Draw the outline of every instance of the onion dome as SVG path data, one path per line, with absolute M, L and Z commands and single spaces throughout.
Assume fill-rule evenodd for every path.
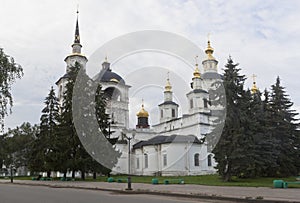
M 138 112 L 136 113 L 138 114 L 136 114 L 138 118 L 145 117 L 149 118 L 147 117 L 149 117 L 149 113 L 144 109 L 144 104 L 142 104 L 142 107 L 140 111 Z
M 256 75 L 253 74 L 252 76 L 253 80 L 253 84 L 251 90 L 252 94 L 254 94 L 258 92 L 259 90 L 256 85 L 256 80 L 255 82 Z
M 256 82 L 253 82 L 253 87 L 252 85 L 251 91 L 253 94 L 257 93 L 258 89 L 256 85 Z
M 212 60 L 216 60 L 215 59 L 212 54 L 213 54 L 214 50 L 211 46 L 210 43 L 209 39 L 208 41 L 208 45 L 206 50 L 205 51 L 206 55 L 207 53 L 207 58 Z
M 165 92 L 172 92 L 172 87 L 170 83 L 169 78 L 167 78 L 167 82 L 165 86 Z
M 201 76 L 198 66 L 198 64 L 196 64 L 196 67 L 193 74 L 194 76 L 194 78 L 200 78 Z
M 107 60 L 107 57 L 105 57 L 105 61 L 102 64 L 102 70 L 93 78 L 95 81 L 104 82 L 111 82 L 118 83 L 124 85 L 125 85 L 125 81 L 124 80 L 121 76 L 111 70 L 110 64 Z

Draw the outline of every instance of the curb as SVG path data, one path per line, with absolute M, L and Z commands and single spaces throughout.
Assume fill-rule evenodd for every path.
M 253 202 L 258 203 L 300 203 L 300 201 L 275 200 L 261 199 L 246 198 L 230 197 L 213 195 L 203 194 L 187 194 L 181 193 L 165 192 L 161 192 L 148 190 L 144 190 L 140 189 L 128 191 L 128 190 L 113 189 L 109 189 L 94 187 L 89 187 L 73 186 L 69 185 L 65 186 L 58 185 L 40 184 L 20 183 L 0 182 L 0 184 L 19 185 L 36 186 L 40 186 L 52 188 L 68 188 L 84 190 L 94 190 L 110 192 L 121 194 L 127 194 L 129 195 L 138 194 L 157 195 L 162 196 L 179 197 L 197 199 L 219 200 L 230 201 L 238 202 L 253 203 Z

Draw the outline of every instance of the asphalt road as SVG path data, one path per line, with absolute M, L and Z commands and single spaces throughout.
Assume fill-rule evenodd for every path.
M 163 196 L 132 194 L 121 194 L 102 191 L 92 190 L 87 190 L 68 188 L 53 188 L 42 186 L 30 186 L 20 185 L 4 184 L 0 184 L 0 202 L 3 203 L 141 203 L 139 202 L 148 203 L 196 203 L 194 202 L 203 203 L 212 202 L 216 203 L 220 201 L 212 200 L 206 200 L 192 199 L 173 197 Z

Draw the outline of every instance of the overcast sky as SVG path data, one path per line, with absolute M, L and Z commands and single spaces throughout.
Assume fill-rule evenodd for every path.
M 294 109 L 300 110 L 300 94 L 298 90 L 300 74 L 299 70 L 300 54 L 299 50 L 300 38 L 300 1 L 292 0 L 270 0 L 266 1 L 256 0 L 249 1 L 235 0 L 173 0 L 109 0 L 103 1 L 97 0 L 50 0 L 0 0 L 0 47 L 4 48 L 5 53 L 14 57 L 17 63 L 21 64 L 24 69 L 24 77 L 13 85 L 13 95 L 14 101 L 13 114 L 5 118 L 5 128 L 12 128 L 26 121 L 38 124 L 44 99 L 47 95 L 51 86 L 65 73 L 65 67 L 64 58 L 71 52 L 76 18 L 76 9 L 78 3 L 80 12 L 79 17 L 82 51 L 89 58 L 101 45 L 115 38 L 131 32 L 146 30 L 160 30 L 175 33 L 189 39 L 202 49 L 206 48 L 207 34 L 211 32 L 210 39 L 215 51 L 214 55 L 219 62 L 219 72 L 221 73 L 229 55 L 238 63 L 243 72 L 248 78 L 246 85 L 250 87 L 252 82 L 251 74 L 257 75 L 257 86 L 262 90 L 274 84 L 277 76 L 281 77 L 282 83 L 294 104 Z M 142 96 L 145 101 L 145 105 L 150 114 L 150 119 L 153 125 L 157 121 L 154 114 L 157 109 L 157 104 L 162 101 L 162 90 L 165 80 L 159 84 L 155 84 L 150 88 L 145 88 L 134 93 L 131 99 L 131 121 L 139 107 Z M 138 57 L 129 57 L 115 64 L 113 69 L 121 75 L 135 67 L 134 61 L 139 60 L 139 64 L 144 63 L 143 67 L 150 66 L 164 67 L 179 66 L 181 62 L 172 59 L 168 56 L 142 54 Z M 171 71 L 170 77 L 176 98 L 180 97 L 179 93 L 175 92 L 177 76 Z M 192 80 L 192 68 L 188 74 L 183 76 L 188 81 Z M 157 97 L 150 99 L 152 95 L 160 93 Z M 138 94 L 147 90 L 147 94 Z M 145 77 L 141 71 L 141 78 Z

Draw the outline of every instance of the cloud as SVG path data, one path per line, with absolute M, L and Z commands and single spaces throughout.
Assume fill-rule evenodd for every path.
M 249 77 L 253 73 L 257 75 L 257 83 L 260 89 L 268 88 L 275 82 L 275 78 L 280 75 L 285 86 L 296 106 L 300 106 L 300 95 L 298 91 L 299 65 L 299 59 L 300 27 L 298 22 L 299 16 L 300 2 L 289 0 L 283 2 L 278 0 L 264 1 L 256 0 L 247 2 L 236 0 L 227 1 L 223 0 L 190 0 L 182 1 L 154 0 L 95 1 L 89 0 L 81 1 L 79 18 L 81 39 L 84 54 L 89 56 L 102 44 L 118 36 L 135 31 L 152 29 L 173 32 L 188 38 L 204 49 L 206 46 L 207 34 L 211 32 L 212 45 L 215 49 L 215 55 L 219 62 L 220 73 L 230 53 L 235 62 L 239 62 L 243 73 Z M 0 10 L 0 22 L 1 31 L 0 36 L 0 45 L 6 53 L 14 57 L 24 68 L 25 77 L 14 85 L 13 92 L 15 103 L 14 113 L 6 119 L 6 127 L 14 127 L 17 119 L 35 123 L 39 122 L 40 112 L 45 97 L 49 89 L 65 71 L 64 59 L 70 52 L 73 39 L 76 16 L 76 6 L 77 2 L 71 1 L 46 0 L 42 2 L 37 0 L 25 1 L 9 0 L 2 0 Z M 36 104 L 41 103 L 40 107 L 33 108 L 30 103 Z M 246 84 L 251 87 L 251 79 Z M 102 60 L 99 58 L 99 67 Z

